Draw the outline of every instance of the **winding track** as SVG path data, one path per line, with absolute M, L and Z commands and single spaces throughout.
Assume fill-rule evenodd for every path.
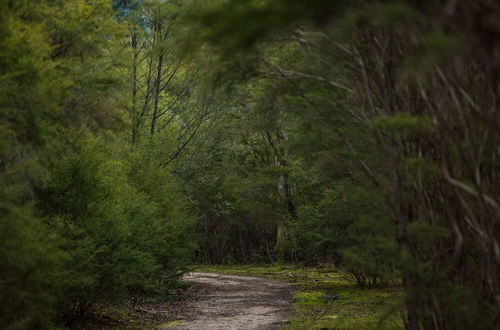
M 276 329 L 279 325 L 284 323 L 291 313 L 290 302 L 291 296 L 291 289 L 288 284 L 264 278 L 196 272 L 185 276 L 185 281 L 196 282 L 212 286 L 212 292 L 194 302 L 186 322 L 168 329 L 182 329 L 201 330 L 222 329 L 226 330 L 233 329 Z

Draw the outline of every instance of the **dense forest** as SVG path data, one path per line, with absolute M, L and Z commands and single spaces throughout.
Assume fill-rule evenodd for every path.
M 359 287 L 368 288 L 397 283 L 404 288 L 403 322 L 405 329 L 493 329 L 500 324 L 500 5 L 497 0 L 210 0 L 0 0 L 0 329 L 36 329 L 73 328 L 97 305 L 127 301 L 137 296 L 158 294 L 179 285 L 178 280 L 194 264 L 292 263 L 306 267 L 321 264 L 347 272 Z

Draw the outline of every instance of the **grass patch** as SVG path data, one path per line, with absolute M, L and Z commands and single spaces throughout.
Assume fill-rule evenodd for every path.
M 167 329 L 176 326 L 180 326 L 185 324 L 185 321 L 183 320 L 174 320 L 176 321 L 172 321 L 156 326 L 155 329 Z
M 393 286 L 381 288 L 367 289 L 357 287 L 346 273 L 326 267 L 300 267 L 292 265 L 219 265 L 215 266 L 195 266 L 196 271 L 220 273 L 239 275 L 266 277 L 290 283 L 294 286 L 294 293 L 293 306 L 296 314 L 283 329 L 340 329 L 344 330 L 381 329 L 403 329 L 403 323 L 400 315 L 403 290 L 398 286 Z
M 86 318 L 81 320 L 74 328 L 91 329 L 129 329 L 131 330 L 144 328 L 145 324 L 142 319 L 140 313 L 136 312 L 125 305 L 118 305 L 114 306 L 97 306 L 93 312 L 89 314 Z

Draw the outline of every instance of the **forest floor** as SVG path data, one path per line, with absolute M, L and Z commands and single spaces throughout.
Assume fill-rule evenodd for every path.
M 381 288 L 365 289 L 357 287 L 346 273 L 326 267 L 299 267 L 291 265 L 235 265 L 233 266 L 198 266 L 183 278 L 187 288 L 180 288 L 175 294 L 175 299 L 168 301 L 156 301 L 152 298 L 138 301 L 134 308 L 113 308 L 101 310 L 100 314 L 101 322 L 116 323 L 112 326 L 100 327 L 93 326 L 92 329 L 256 329 L 340 329 L 344 330 L 381 329 L 403 329 L 400 313 L 403 294 L 402 289 L 397 285 Z
M 134 306 L 102 306 L 95 311 L 92 319 L 88 319 L 82 329 L 178 329 L 202 330 L 221 329 L 227 330 L 260 329 L 277 329 L 287 321 L 291 316 L 292 309 L 290 303 L 292 296 L 291 284 L 266 278 L 205 272 L 192 272 L 185 275 L 182 279 L 186 286 L 172 292 L 175 298 L 169 301 L 158 297 L 145 297 L 137 300 Z
M 370 329 L 384 330 L 403 329 L 403 324 L 401 316 L 401 309 L 403 297 L 403 290 L 398 284 L 377 288 L 361 288 L 356 285 L 347 273 L 328 267 L 300 267 L 292 265 L 236 265 L 232 266 L 200 266 L 195 269 L 198 271 L 249 276 L 255 276 L 277 280 L 290 285 L 293 291 L 292 304 L 292 315 L 287 322 L 279 327 L 287 330 L 308 329 L 366 330 Z

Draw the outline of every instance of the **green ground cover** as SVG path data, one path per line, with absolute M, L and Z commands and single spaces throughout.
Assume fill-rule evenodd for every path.
M 199 271 L 271 278 L 293 284 L 294 292 L 293 306 L 295 314 L 284 329 L 340 329 L 344 330 L 373 329 L 403 329 L 403 324 L 401 316 L 401 304 L 403 293 L 402 288 L 396 285 L 380 288 L 366 289 L 357 287 L 346 273 L 327 267 L 300 267 L 292 265 L 266 265 L 262 266 L 250 265 L 237 265 L 197 266 L 194 270 Z

